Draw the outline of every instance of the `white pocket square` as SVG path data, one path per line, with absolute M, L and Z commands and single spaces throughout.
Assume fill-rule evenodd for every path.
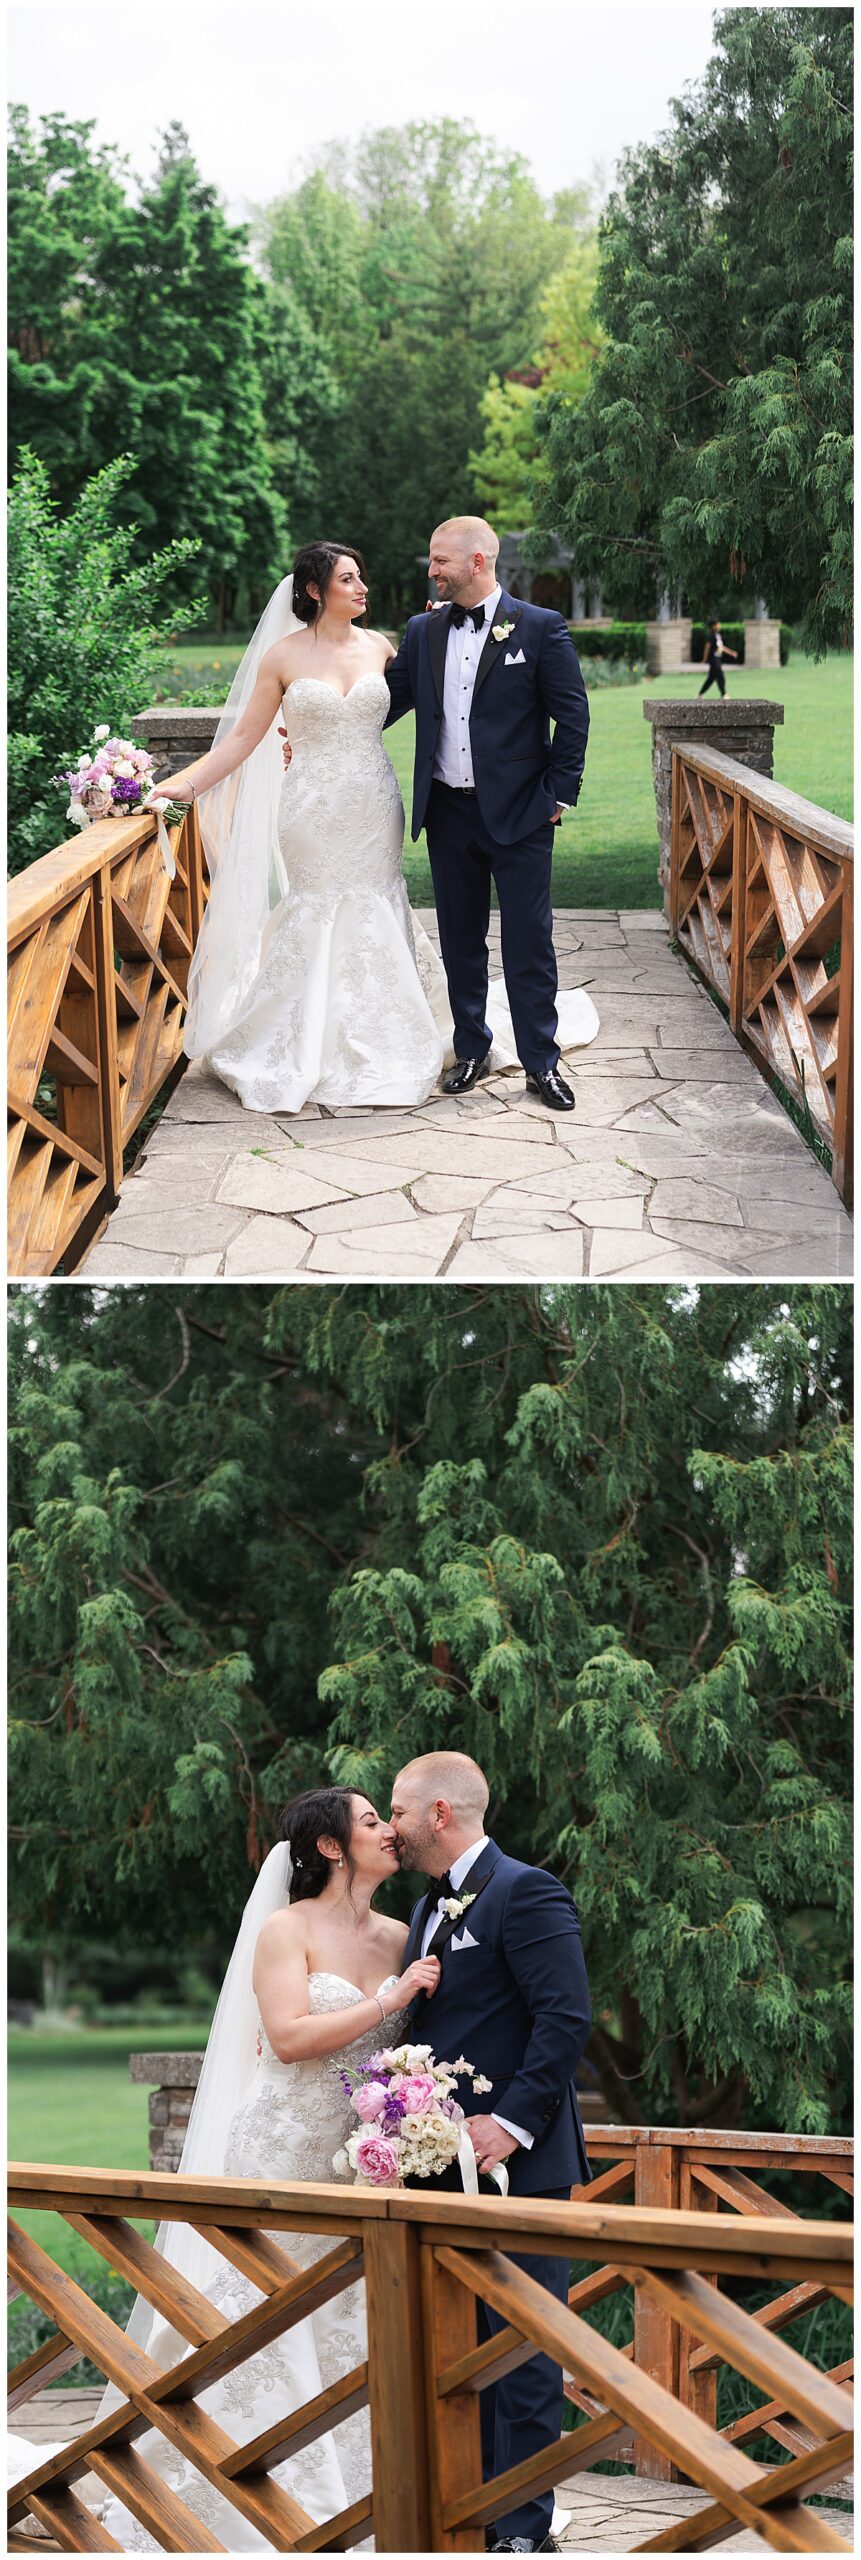
M 466 1925 L 460 1935 L 453 1935 L 450 1943 L 453 1950 L 458 1950 L 469 1947 L 477 1947 L 480 1943 L 473 1936 Z
M 507 667 L 526 663 L 524 653 L 521 647 L 515 655 L 508 651 L 505 656 L 504 663 Z

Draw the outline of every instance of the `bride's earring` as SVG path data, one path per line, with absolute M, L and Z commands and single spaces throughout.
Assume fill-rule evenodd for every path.
M 344 1863 L 343 1858 L 339 1856 L 337 1860 L 337 1865 L 339 1869 L 342 1869 Z

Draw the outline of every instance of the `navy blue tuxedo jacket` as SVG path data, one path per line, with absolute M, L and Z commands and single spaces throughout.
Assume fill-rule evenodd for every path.
M 493 2084 L 490 2093 L 473 2098 L 465 2081 L 458 2092 L 467 2114 L 499 2111 L 534 2136 L 530 2150 L 520 2145 L 507 2161 L 512 2194 L 540 2194 L 590 2179 L 573 2075 L 588 2036 L 591 2016 L 587 1977 L 576 1910 L 567 1889 L 547 1872 L 508 1857 L 490 1840 L 468 1873 L 461 1891 L 476 1897 L 451 1935 L 446 1922 L 440 1947 L 441 1975 L 437 1992 L 412 2006 L 410 2034 L 432 2045 L 436 2059 L 452 2061 L 462 2055 Z M 413 1912 L 404 1965 L 420 1955 L 425 1919 L 438 1891 L 435 1884 Z M 459 1948 L 452 1942 L 466 1928 L 477 1943 Z
M 503 591 L 494 623 L 512 622 L 511 634 L 500 643 L 488 632 L 477 668 L 470 718 L 472 762 L 480 815 L 489 835 L 501 846 L 519 842 L 553 819 L 558 803 L 575 804 L 580 790 L 589 724 L 588 702 L 575 649 L 563 616 L 517 599 Z M 410 618 L 398 654 L 386 670 L 392 700 L 386 726 L 414 707 L 416 722 L 412 838 L 417 840 L 425 821 L 442 718 L 444 666 L 451 607 Z M 522 652 L 523 663 L 505 663 Z M 550 719 L 557 724 L 551 744 Z

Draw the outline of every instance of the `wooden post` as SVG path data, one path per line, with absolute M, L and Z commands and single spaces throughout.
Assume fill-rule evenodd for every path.
M 678 2394 L 679 2330 L 669 2313 L 640 2286 L 635 2289 L 634 2361 L 637 2369 L 646 2372 L 668 2392 Z M 678 2158 L 671 2140 L 663 2142 L 659 2140 L 638 2145 L 635 2156 L 635 2205 L 646 2210 L 678 2208 Z M 670 2457 L 644 2437 L 634 2437 L 635 2471 L 639 2478 L 670 2480 L 675 2476 Z
M 840 984 L 837 1024 L 837 1063 L 832 1178 L 847 1207 L 851 1209 L 853 1194 L 853 963 L 854 870 L 851 862 L 845 860 L 842 866 L 843 894 L 842 898 Z
M 202 842 L 197 804 L 192 803 L 184 823 L 185 856 L 189 889 L 190 937 L 192 949 L 196 946 L 204 911 Z
M 741 1037 L 744 1010 L 745 952 L 747 925 L 746 906 L 748 823 L 747 802 L 737 789 L 733 801 L 733 855 L 730 972 L 730 1028 L 737 1039 Z
M 116 988 L 110 862 L 105 860 L 93 882 L 95 963 L 99 1029 L 99 1066 L 103 1123 L 107 1205 L 114 1206 L 119 1196 L 123 1171 L 123 1146 L 117 1034 Z
M 676 937 L 678 932 L 680 899 L 681 859 L 681 812 L 682 794 L 681 761 L 679 750 L 673 748 L 672 755 L 671 829 L 670 850 L 670 926 L 672 935 Z
M 373 2479 L 374 2535 L 378 2551 L 425 2551 L 430 2548 L 429 2480 L 419 2231 L 415 2224 L 367 2221 L 364 2230 Z
M 679 2358 L 678 2391 L 681 2404 L 690 2408 L 710 2426 L 717 2427 L 717 2396 L 718 2378 L 717 2367 L 690 2371 L 690 2358 L 700 2345 L 699 2338 L 689 2329 L 679 2331 Z M 696 2167 L 683 2155 L 680 2163 L 679 2182 L 679 2207 L 685 2211 L 718 2211 L 718 2198 L 716 2194 L 696 2184 Z M 716 2276 L 705 2279 L 717 2288 L 719 2281 Z
M 453 2500 L 482 2485 L 482 2466 L 479 2395 L 477 2391 L 452 2392 L 440 2400 L 436 2386 L 438 2373 L 475 2350 L 477 2341 L 476 2298 L 446 2269 L 440 2266 L 431 2247 L 422 2249 L 422 2276 L 427 2420 L 431 2485 L 430 2519 L 431 2549 L 438 2551 L 474 2551 L 483 2537 L 474 2525 L 446 2534 L 442 2522 L 443 2511 Z

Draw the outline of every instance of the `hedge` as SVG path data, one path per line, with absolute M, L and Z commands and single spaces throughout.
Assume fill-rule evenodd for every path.
M 646 623 L 618 621 L 603 629 L 569 622 L 568 626 L 578 654 L 615 661 L 623 660 L 632 665 L 636 662 L 644 663 L 646 656 Z M 721 621 L 722 636 L 728 647 L 739 652 L 740 663 L 744 663 L 746 622 Z M 691 658 L 698 663 L 702 662 L 708 626 L 701 622 L 692 625 Z M 787 663 L 794 635 L 790 626 L 780 624 L 780 661 L 783 666 Z

